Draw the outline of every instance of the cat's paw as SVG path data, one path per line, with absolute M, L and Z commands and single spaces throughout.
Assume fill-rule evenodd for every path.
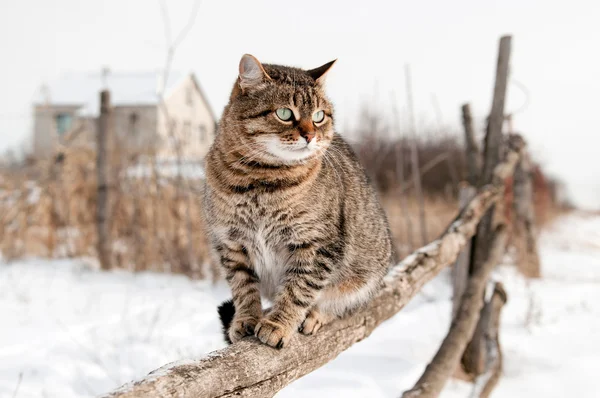
M 280 324 L 272 321 L 267 318 L 263 318 L 255 327 L 255 335 L 260 341 L 270 346 L 277 348 L 283 348 L 288 344 L 294 331 L 292 328 Z
M 228 333 L 232 343 L 234 343 L 245 337 L 254 335 L 255 328 L 258 323 L 258 318 L 251 316 L 235 316 L 230 326 Z
M 306 335 L 310 335 L 314 334 L 325 324 L 329 321 L 329 317 L 326 316 L 316 310 L 312 310 L 308 312 L 308 313 L 305 319 L 299 329 L 300 332 Z

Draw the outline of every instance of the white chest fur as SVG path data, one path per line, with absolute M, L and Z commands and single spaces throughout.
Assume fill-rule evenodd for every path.
M 281 284 L 285 271 L 286 260 L 284 250 L 277 247 L 275 242 L 270 242 L 266 240 L 265 232 L 263 227 L 259 227 L 254 238 L 254 246 L 249 252 L 255 271 L 260 279 L 260 289 L 262 294 L 271 301 L 274 297 L 278 288 Z

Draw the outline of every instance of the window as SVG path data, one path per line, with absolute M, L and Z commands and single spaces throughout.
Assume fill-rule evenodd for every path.
M 132 137 L 134 137 L 138 136 L 139 130 L 139 124 L 138 122 L 139 118 L 138 114 L 134 112 L 129 115 L 129 132 Z
M 72 123 L 72 115 L 67 113 L 60 113 L 55 116 L 56 128 L 56 130 L 59 135 L 63 135 L 64 134 L 68 131 L 70 130 Z
M 186 90 L 186 104 L 191 105 L 189 106 L 193 105 L 193 92 L 192 87 L 187 87 Z
M 186 121 L 183 126 L 183 140 L 188 141 L 189 141 L 192 139 L 191 132 L 192 134 L 191 127 L 191 123 Z
M 198 128 L 199 136 L 199 141 L 200 143 L 204 143 L 207 139 L 207 129 L 205 125 L 204 124 L 200 124 Z

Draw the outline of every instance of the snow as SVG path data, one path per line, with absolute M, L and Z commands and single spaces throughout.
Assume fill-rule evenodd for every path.
M 171 362 L 197 358 L 223 346 L 215 306 L 229 295 L 227 287 L 177 276 L 147 273 L 101 272 L 88 260 L 45 261 L 33 259 L 0 266 L 0 397 L 90 397 L 105 393 Z M 559 220 L 542 235 L 540 242 L 544 278 L 528 282 L 509 265 L 500 266 L 493 277 L 505 284 L 509 300 L 503 312 L 500 337 L 504 356 L 504 371 L 493 397 L 541 396 L 546 397 L 599 397 L 595 377 L 600 351 L 600 217 L 574 213 Z M 374 331 L 370 337 L 352 347 L 326 366 L 295 382 L 278 394 L 277 398 L 316 397 L 397 397 L 414 383 L 437 349 L 449 326 L 450 300 L 449 275 L 446 271 L 433 281 L 400 313 Z M 469 397 L 472 385 L 451 379 L 442 394 L 444 398 Z

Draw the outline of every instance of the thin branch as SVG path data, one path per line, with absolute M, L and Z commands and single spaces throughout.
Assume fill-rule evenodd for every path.
M 172 44 L 171 48 L 177 48 L 186 37 L 194 25 L 198 14 L 201 3 L 201 0 L 196 0 L 193 5 L 190 14 L 188 21 L 184 28 L 180 32 Z
M 396 161 L 396 171 L 399 187 L 399 199 L 400 207 L 405 224 L 406 232 L 407 241 L 410 252 L 414 249 L 413 231 L 412 221 L 407 209 L 408 209 L 405 184 L 404 179 L 404 165 L 402 140 L 400 136 L 400 116 L 395 96 L 395 93 L 392 93 L 392 110 L 394 117 L 394 128 L 397 139 L 395 159 Z
M 23 372 L 20 372 L 18 378 L 16 386 L 12 396 L 12 398 L 16 398 L 23 378 Z

